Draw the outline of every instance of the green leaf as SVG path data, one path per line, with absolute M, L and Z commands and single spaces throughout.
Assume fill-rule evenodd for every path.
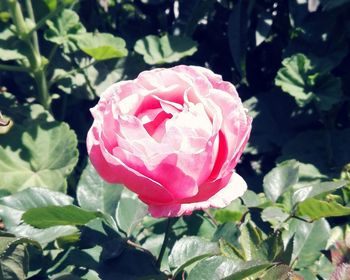
M 330 202 L 319 200 L 312 198 L 311 198 L 302 202 L 297 205 L 296 214 L 296 215 L 301 216 L 307 216 L 313 220 L 316 220 L 321 218 L 330 217 L 334 217 L 345 216 L 350 215 L 350 208 L 348 207 L 342 206 L 341 204 L 334 202 Z
M 284 67 L 279 70 L 275 81 L 276 85 L 281 87 L 283 91 L 284 91 L 293 96 L 300 107 L 302 107 L 309 103 L 313 98 L 313 94 L 308 87 L 307 80 L 307 76 L 313 68 L 309 59 L 303 54 L 297 54 L 283 60 L 282 63 Z
M 315 100 L 321 110 L 329 111 L 332 106 L 340 101 L 342 92 L 340 79 L 327 72 L 318 71 L 317 63 L 322 65 L 322 62 L 317 61 L 313 62 L 303 54 L 299 53 L 287 58 L 282 61 L 283 67 L 278 71 L 275 82 L 276 85 L 281 87 L 283 91 L 294 97 L 299 107 L 303 107 L 313 100 Z
M 214 214 L 215 220 L 220 223 L 232 222 L 236 221 L 240 221 L 244 213 L 247 212 L 247 207 L 246 207 L 242 205 L 240 200 L 234 200 L 231 204 L 226 207 L 222 209 L 217 209 L 213 210 Z
M 175 268 L 174 277 L 186 267 L 190 265 L 195 262 L 207 257 L 219 254 L 220 252 L 218 244 L 215 242 L 210 242 L 206 240 L 199 237 L 193 236 L 188 237 L 184 237 L 177 241 L 174 245 L 169 256 L 169 263 L 170 267 Z
M 268 270 L 261 279 L 262 280 L 288 280 L 290 275 L 291 269 L 288 265 L 282 264 L 273 267 Z
M 337 8 L 349 3 L 350 1 L 348 0 L 320 0 L 320 1 L 322 5 L 323 9 L 327 11 L 332 9 Z
M 263 185 L 264 191 L 268 199 L 274 202 L 290 188 L 297 183 L 298 179 L 298 165 L 296 161 L 292 160 L 291 161 L 285 162 L 279 165 L 270 171 L 264 178 Z
M 230 222 L 219 225 L 212 239 L 214 241 L 220 241 L 218 240 L 223 239 L 226 241 L 239 248 L 240 248 L 240 245 L 238 241 L 241 234 L 239 227 L 235 224 L 231 222 Z
M 151 64 L 149 65 L 171 63 L 176 62 L 187 56 L 191 56 L 193 54 L 197 51 L 197 43 L 188 37 L 184 37 L 174 36 L 167 34 L 161 37 L 153 35 L 149 35 L 139 40 L 135 43 L 134 50 L 138 53 L 142 55 L 146 63 Z
M 46 229 L 36 229 L 27 224 L 23 224 L 21 220 L 24 211 L 37 207 L 43 207 L 51 205 L 68 205 L 72 203 L 73 199 L 70 197 L 61 193 L 55 192 L 41 188 L 30 188 L 9 196 L 0 198 L 0 215 L 5 225 L 7 231 L 16 235 L 30 238 L 37 241 L 41 244 L 44 245 L 56 239 L 57 237 L 69 235 L 76 233 L 76 228 L 71 226 L 59 226 Z
M 11 246 L 10 249 L 5 252 L 5 254 L 0 257 L 0 279 L 17 280 L 23 280 L 28 278 L 26 278 L 28 271 L 29 261 L 28 253 L 24 244 L 20 244 L 16 246 Z
M 296 268 L 306 268 L 314 264 L 317 259 L 321 256 L 321 250 L 325 250 L 327 242 L 330 236 L 330 227 L 328 223 L 325 219 L 321 219 L 314 222 L 310 223 L 305 222 L 294 219 L 289 221 L 289 230 L 283 232 L 284 244 L 294 236 L 293 253 L 292 257 L 294 262 L 296 260 Z
M 293 193 L 292 201 L 293 205 L 295 205 L 299 202 L 301 202 L 309 198 L 312 198 L 322 194 L 325 194 L 336 190 L 346 185 L 346 181 L 336 181 L 334 182 L 333 181 L 329 182 L 315 183 L 301 188 L 297 190 Z
M 277 226 L 277 228 L 282 225 L 282 223 L 290 216 L 284 212 L 283 211 L 281 208 L 272 206 L 264 209 L 261 214 L 261 217 L 263 221 L 271 223 L 273 226 Z
M 244 205 L 248 207 L 249 208 L 254 207 L 258 207 L 261 203 L 261 201 L 260 196 L 253 191 L 249 190 L 247 190 L 241 198 L 243 201 Z
M 43 207 L 50 205 L 68 205 L 73 203 L 73 198 L 64 194 L 57 192 L 53 192 L 49 190 L 42 188 L 29 188 L 27 189 L 9 196 L 4 197 L 0 198 L 0 205 L 4 205 L 18 210 L 24 211 L 28 210 L 32 208 Z
M 97 173 L 93 165 L 89 162 L 82 174 L 79 181 L 77 188 L 77 199 L 80 206 L 85 209 L 93 211 L 97 210 L 114 216 L 118 202 L 120 198 L 123 187 L 120 185 L 110 184 L 103 180 Z
M 241 230 L 241 234 L 239 238 L 239 242 L 243 250 L 244 254 L 245 260 L 249 261 L 252 260 L 263 260 L 263 261 L 267 260 L 268 256 L 268 252 L 265 251 L 267 250 L 262 250 L 261 247 L 260 247 L 263 241 L 265 236 L 263 232 L 253 223 L 253 222 L 249 221 L 242 225 Z
M 128 52 L 126 48 L 125 49 L 126 43 L 122 38 L 113 36 L 112 34 L 106 33 L 86 33 L 82 34 L 76 35 L 72 37 L 80 49 L 87 54 L 97 60 L 105 60 L 115 58 L 119 58 L 127 56 Z
M 272 264 L 256 261 L 252 261 L 246 262 L 237 260 L 233 260 L 222 256 L 215 256 L 208 258 L 201 261 L 191 270 L 187 279 L 190 280 L 199 280 L 197 279 L 206 280 L 217 280 L 221 279 L 230 280 L 228 279 L 236 280 L 251 276 L 269 267 Z
M 135 194 L 125 188 L 122 192 L 116 211 L 116 218 L 119 228 L 123 230 L 129 237 L 132 232 L 138 224 L 142 221 L 143 217 L 147 214 L 147 206 L 139 200 Z
M 77 140 L 75 133 L 71 130 L 67 124 L 58 122 L 44 123 L 34 122 L 25 127 L 15 125 L 10 132 L 0 138 L 0 185 L 11 192 L 16 192 L 32 186 L 47 188 L 61 191 L 65 191 L 66 187 L 66 178 L 71 172 L 76 164 L 78 159 Z
M 334 129 L 330 132 L 325 130 L 308 130 L 298 134 L 284 145 L 282 149 L 282 155 L 277 161 L 283 161 L 289 159 L 295 159 L 300 162 L 316 166 L 320 173 L 328 175 L 330 177 L 336 178 L 338 177 L 342 167 L 349 162 L 350 146 L 346 144 L 350 142 L 350 129 Z M 319 178 L 319 173 L 315 175 Z
M 41 249 L 41 247 L 39 243 L 29 238 L 20 237 L 8 236 L 2 236 L 2 234 L 0 231 L 0 258 L 12 247 L 16 246 L 19 244 L 30 244 L 38 248 L 39 249 Z
M 69 47 L 74 49 L 72 38 L 73 35 L 84 33 L 86 32 L 85 27 L 81 23 L 78 14 L 72 10 L 68 9 L 63 9 L 59 15 L 51 20 L 48 20 L 46 23 L 48 27 L 44 34 L 45 39 L 59 45 L 63 44 L 66 52 L 67 52 Z
M 258 46 L 265 41 L 270 32 L 272 25 L 273 22 L 272 15 L 271 13 L 264 10 L 262 10 L 258 17 L 258 21 L 255 33 L 255 41 L 256 46 Z
M 229 18 L 228 25 L 228 36 L 231 54 L 233 59 L 236 71 L 239 73 L 242 79 L 245 79 L 246 73 L 246 61 L 247 42 L 249 22 L 249 14 L 250 12 L 248 8 L 247 2 L 240 0 L 234 6 Z
M 14 35 L 13 30 L 12 32 L 10 28 L 5 28 L 4 30 L 0 32 L 0 54 L 1 52 L 0 60 L 6 61 L 15 60 L 26 59 L 26 45 Z
M 87 211 L 73 205 L 68 205 L 66 206 L 49 206 L 37 208 L 33 208 L 26 211 L 22 216 L 22 220 L 26 223 L 37 228 L 43 229 L 54 226 L 67 225 L 71 225 L 75 226 L 80 225 L 84 225 L 91 220 L 103 216 L 100 212 Z

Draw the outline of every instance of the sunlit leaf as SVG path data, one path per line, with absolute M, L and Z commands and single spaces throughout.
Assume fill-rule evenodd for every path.
M 160 64 L 176 62 L 185 57 L 194 54 L 197 50 L 197 43 L 191 39 L 187 37 L 183 37 L 167 35 L 160 37 L 153 35 L 149 35 L 135 42 L 134 51 L 142 55 L 146 63 L 153 65 L 156 64 Z

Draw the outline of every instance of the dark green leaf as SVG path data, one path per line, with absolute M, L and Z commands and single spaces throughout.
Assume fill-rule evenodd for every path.
M 342 94 L 340 79 L 327 72 L 318 72 L 317 63 L 321 62 L 313 62 L 303 54 L 296 54 L 283 60 L 282 63 L 285 66 L 279 70 L 275 81 L 276 85 L 281 87 L 281 89 L 294 97 L 298 105 L 302 107 L 315 100 L 321 110 L 329 111 L 333 105 L 339 102 Z
M 248 5 L 246 1 L 239 0 L 237 4 L 234 5 L 233 9 L 229 18 L 228 25 L 228 36 L 231 53 L 234 62 L 235 68 L 238 72 L 240 74 L 241 78 L 245 78 L 246 75 L 245 64 L 247 45 L 247 36 L 249 24 L 249 14 Z
M 25 245 L 21 244 L 15 246 L 11 246 L 0 258 L 0 279 L 9 280 L 25 280 L 28 272 L 29 260 L 28 254 Z
M 22 219 L 24 222 L 37 228 L 41 228 L 42 229 L 54 226 L 67 225 L 74 225 L 72 226 L 80 225 L 84 225 L 91 220 L 103 216 L 100 212 L 87 211 L 73 205 L 66 206 L 50 206 L 37 208 L 33 208 L 28 210 L 22 215 Z
M 135 42 L 134 51 L 142 55 L 146 63 L 153 65 L 156 64 L 160 64 L 177 62 L 184 57 L 193 55 L 197 50 L 197 43 L 190 38 L 186 37 L 183 37 L 167 35 L 160 37 L 153 35 L 149 35 Z

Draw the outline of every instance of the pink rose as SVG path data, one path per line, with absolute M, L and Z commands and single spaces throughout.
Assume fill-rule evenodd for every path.
M 153 217 L 165 217 L 189 214 L 194 210 L 212 207 L 225 207 L 233 200 L 243 195 L 247 187 L 245 181 L 233 171 L 245 147 L 251 130 L 251 120 L 243 106 L 234 86 L 209 70 L 201 67 L 182 65 L 167 69 L 157 69 L 143 72 L 134 80 L 119 82 L 109 87 L 102 95 L 97 105 L 91 109 L 94 121 L 87 137 L 87 146 L 91 161 L 102 178 L 111 183 L 121 183 L 137 194 L 140 199 L 149 206 L 149 211 Z

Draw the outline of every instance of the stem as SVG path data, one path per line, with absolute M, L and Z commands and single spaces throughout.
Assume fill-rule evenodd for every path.
M 20 66 L 8 65 L 4 64 L 0 64 L 0 70 L 8 71 L 23 72 L 29 72 L 29 69 L 25 67 Z
M 164 256 L 165 251 L 168 243 L 170 231 L 171 229 L 171 218 L 168 218 L 166 224 L 165 234 L 163 242 L 161 248 L 158 258 L 156 262 L 157 267 L 161 268 L 161 263 Z
M 47 67 L 49 63 L 50 63 L 55 55 L 57 50 L 59 46 L 60 45 L 55 44 L 51 50 L 48 57 L 48 64 L 45 66 Z
M 64 5 L 62 5 L 56 8 L 56 9 L 52 11 L 42 18 L 37 22 L 34 28 L 29 31 L 28 35 L 30 35 L 38 30 L 47 23 L 45 22 L 50 19 L 60 12 L 61 12 L 64 7 Z
M 35 50 L 39 53 L 40 53 L 39 46 L 38 36 L 36 31 L 32 32 L 31 30 L 28 34 L 29 36 L 32 35 L 33 41 L 33 45 Z M 35 18 L 33 9 L 31 0 L 26 0 L 26 5 L 28 14 L 30 19 L 35 23 Z
M 42 69 L 34 73 L 34 77 L 38 88 L 38 99 L 40 103 L 46 110 L 50 110 L 50 107 L 51 99 L 49 95 L 47 84 L 46 75 L 44 70 Z
M 20 39 L 26 43 L 28 47 L 28 51 L 26 55 L 29 61 L 30 65 L 30 72 L 32 73 L 36 83 L 37 89 L 38 100 L 41 104 L 46 110 L 50 110 L 50 106 L 51 100 L 48 90 L 46 77 L 45 73 L 45 69 L 39 49 L 37 38 L 33 32 L 33 42 L 28 35 L 31 34 L 30 33 L 25 22 L 21 7 L 17 0 L 7 0 L 9 11 L 13 20 L 18 35 Z M 29 15 L 31 16 L 33 21 L 35 20 L 30 0 L 26 1 Z

